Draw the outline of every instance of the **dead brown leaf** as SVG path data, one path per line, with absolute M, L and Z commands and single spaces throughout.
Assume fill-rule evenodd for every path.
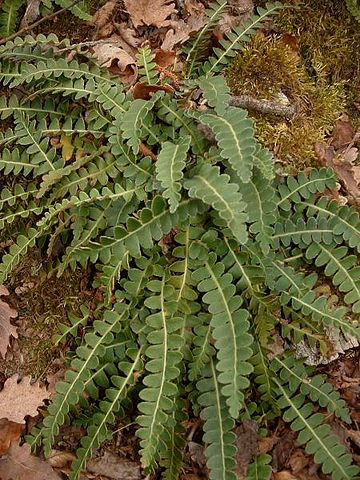
M 0 413 L 2 417 L 12 421 L 20 423 L 24 421 L 24 417 L 28 415 L 35 416 L 38 414 L 37 409 L 43 402 L 43 400 L 49 398 L 49 394 L 45 387 L 40 387 L 38 383 L 30 384 L 30 377 L 24 377 L 18 384 L 18 375 L 14 375 L 5 381 L 3 390 L 0 393 Z
M 343 184 L 346 189 L 351 196 L 358 200 L 360 197 L 360 192 L 359 188 L 358 183 L 355 179 L 354 175 L 353 164 L 349 161 L 345 159 L 340 155 L 336 156 L 333 146 L 327 147 L 322 144 L 316 143 L 314 148 L 316 154 L 323 165 L 332 168 L 336 173 L 339 179 Z
M 338 120 L 332 132 L 331 137 L 330 145 L 334 147 L 335 150 L 342 150 L 349 146 L 353 141 L 355 134 L 354 130 L 348 116 L 344 113 Z
M 173 64 L 175 59 L 176 55 L 174 51 L 166 51 L 162 49 L 158 49 L 155 54 L 154 62 L 161 68 L 166 68 Z
M 198 15 L 202 16 L 204 13 L 205 9 L 204 5 L 196 0 L 185 0 L 184 5 L 185 11 L 190 15 Z
M 47 457 L 47 462 L 54 468 L 62 469 L 62 468 L 70 466 L 71 462 L 75 460 L 76 456 L 74 453 L 66 451 L 54 450 L 52 450 L 48 458 Z
M 101 7 L 93 16 L 92 23 L 95 27 L 97 32 L 97 37 L 104 38 L 110 35 L 113 29 L 113 25 L 111 21 L 110 21 L 113 16 L 114 10 L 117 4 L 117 0 L 109 0 L 106 4 Z
M 236 440 L 237 453 L 236 457 L 237 469 L 237 480 L 243 480 L 245 477 L 248 465 L 253 457 L 257 455 L 258 449 L 258 425 L 255 421 L 251 420 L 244 420 L 240 426 L 236 428 L 235 433 L 237 437 Z
M 21 446 L 13 442 L 6 456 L 0 459 L 0 476 L 1 480 L 61 480 L 58 474 L 54 472 L 51 466 L 46 462 L 37 457 L 33 456 L 30 452 L 31 450 L 29 445 L 25 444 Z
M 297 478 L 288 471 L 280 471 L 282 472 L 273 473 L 271 479 L 272 480 L 298 480 Z
M 28 0 L 27 3 L 27 7 L 24 15 L 20 24 L 20 28 L 25 28 L 29 26 L 30 24 L 34 23 L 37 18 L 39 17 L 40 13 L 40 6 L 41 0 Z
M 9 450 L 10 446 L 13 441 L 18 440 L 25 427 L 25 424 L 21 424 L 7 420 L 8 419 L 2 418 L 4 419 L 0 419 L 0 456 L 5 454 Z
M 99 458 L 89 460 L 87 464 L 87 470 L 92 473 L 98 475 L 103 475 L 115 480 L 140 480 L 141 478 L 140 466 L 139 464 L 120 457 L 112 454 L 112 453 L 105 451 L 103 456 Z
M 153 25 L 159 28 L 169 25 L 169 20 L 166 19 L 175 11 L 175 3 L 169 3 L 170 0 L 124 0 L 125 5 L 134 26 L 137 27 L 143 25 Z
M 104 43 L 93 46 L 93 50 L 101 66 L 108 68 L 114 75 L 118 75 L 124 83 L 133 83 L 137 77 L 137 69 L 135 59 L 122 48 L 112 43 Z
M 170 51 L 177 45 L 181 44 L 188 40 L 191 34 L 200 30 L 204 26 L 205 22 L 203 16 L 191 16 L 186 22 L 181 19 L 174 22 L 170 22 L 171 28 L 167 32 L 165 36 L 164 40 L 161 46 L 162 49 Z
M 17 328 L 11 324 L 11 319 L 16 318 L 18 313 L 4 301 L 0 298 L 0 356 L 5 357 L 10 340 L 11 335 L 15 338 L 18 338 L 17 332 Z M 9 295 L 9 292 L 5 286 L 0 285 L 0 296 L 5 296 Z
M 141 99 L 148 100 L 151 98 L 151 94 L 157 91 L 164 91 L 169 93 L 173 93 L 174 89 L 169 85 L 152 85 L 144 84 L 140 82 L 137 82 L 134 87 L 132 91 L 132 92 L 134 99 Z

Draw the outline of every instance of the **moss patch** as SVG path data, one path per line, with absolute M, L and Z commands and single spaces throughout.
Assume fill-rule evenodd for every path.
M 259 35 L 239 53 L 227 70 L 226 77 L 233 93 L 238 94 L 246 93 L 260 99 L 268 99 L 281 102 L 285 97 L 297 107 L 299 113 L 291 122 L 274 116 L 254 114 L 258 138 L 291 170 L 316 165 L 316 156 L 314 152 L 314 144 L 325 139 L 332 129 L 339 116 L 346 111 L 354 122 L 355 128 L 360 126 L 358 104 L 360 100 L 360 30 L 357 23 L 349 14 L 343 1 L 326 1 L 308 0 L 296 9 L 286 9 L 275 19 L 271 37 Z M 298 43 L 298 49 L 291 48 Z M 291 41 L 285 39 L 284 35 L 288 36 Z
M 12 301 L 18 312 L 19 337 L 6 361 L 0 361 L 0 371 L 7 376 L 17 373 L 38 378 L 51 372 L 51 362 L 62 354 L 59 348 L 52 343 L 53 336 L 58 332 L 58 323 L 67 323 L 68 311 L 77 310 L 84 301 L 80 296 L 80 282 L 83 274 L 80 269 L 73 272 L 67 271 L 59 278 L 53 276 L 47 279 L 46 272 L 46 261 L 42 258 L 40 250 L 34 248 L 22 261 L 10 280 L 9 285 L 11 291 L 13 291 Z M 16 288 L 24 288 L 23 292 L 14 293 Z

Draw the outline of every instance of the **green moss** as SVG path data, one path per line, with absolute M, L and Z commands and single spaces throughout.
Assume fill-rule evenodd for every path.
M 80 282 L 83 274 L 80 269 L 73 272 L 68 270 L 59 278 L 53 276 L 49 279 L 46 274 L 46 263 L 39 249 L 34 249 L 25 256 L 9 281 L 10 291 L 14 291 L 18 287 L 23 287 L 24 291 L 14 294 L 13 302 L 18 311 L 19 336 L 12 357 L 0 363 L 0 370 L 9 376 L 15 373 L 19 373 L 37 378 L 50 373 L 52 361 L 62 355 L 58 347 L 52 341 L 54 335 L 58 332 L 58 323 L 67 323 L 67 316 L 69 311 L 77 310 L 84 300 L 80 295 Z
M 331 130 L 336 120 L 345 108 L 343 83 L 329 85 L 324 79 L 314 79 L 308 72 L 299 55 L 295 52 L 278 37 L 266 38 L 262 35 L 256 37 L 235 59 L 226 72 L 226 76 L 231 89 L 234 94 L 249 94 L 260 99 L 279 100 L 285 95 L 290 102 L 296 105 L 298 113 L 292 121 L 287 121 L 278 117 L 266 115 L 253 114 L 257 130 L 257 136 L 264 145 L 273 151 L 277 158 L 296 168 L 309 166 L 315 162 L 314 144 L 324 139 Z

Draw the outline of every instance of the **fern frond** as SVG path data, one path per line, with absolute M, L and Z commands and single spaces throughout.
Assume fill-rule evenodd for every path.
M 171 213 L 175 212 L 181 199 L 181 181 L 183 177 L 183 173 L 186 163 L 187 153 L 190 146 L 190 137 L 183 139 L 178 145 L 167 141 L 163 144 L 156 163 L 156 177 L 159 181 L 164 189 L 163 196 L 169 200 L 170 210 Z
M 85 335 L 85 344 L 77 348 L 76 353 L 76 357 L 71 363 L 71 370 L 66 371 L 64 381 L 56 383 L 56 391 L 57 393 L 48 409 L 48 416 L 44 419 L 42 433 L 45 455 L 49 456 L 55 436 L 59 433 L 59 427 L 63 424 L 71 406 L 76 405 L 85 387 L 84 384 L 90 376 L 92 371 L 98 369 L 100 358 L 106 354 L 105 346 L 110 344 L 114 338 L 114 334 L 120 331 L 121 323 L 128 313 L 126 307 L 122 313 L 106 310 L 101 320 L 96 320 L 93 324 L 92 330 Z
M 220 168 L 203 163 L 200 168 L 195 169 L 191 178 L 184 181 L 184 186 L 188 191 L 190 197 L 201 199 L 204 203 L 212 206 L 226 222 L 234 236 L 240 243 L 246 243 L 247 239 L 245 224 L 247 217 L 244 212 L 246 205 L 243 201 L 237 185 L 229 182 L 230 178 L 227 174 L 220 174 Z
M 255 152 L 256 145 L 254 138 L 254 131 L 253 122 L 248 116 L 246 111 L 235 107 L 228 107 L 222 116 L 213 114 L 204 114 L 199 117 L 200 121 L 212 129 L 219 146 L 221 157 L 229 161 L 230 165 L 244 183 L 250 182 L 254 160 L 253 156 Z
M 155 295 L 147 297 L 144 305 L 157 312 L 146 317 L 146 323 L 151 329 L 147 337 L 149 345 L 144 353 L 149 360 L 146 364 L 147 375 L 143 381 L 146 386 L 139 394 L 143 402 L 139 403 L 138 408 L 142 414 L 136 419 L 140 426 L 135 434 L 141 439 L 140 444 L 141 448 L 140 453 L 144 468 L 152 470 L 160 456 L 159 452 L 161 437 L 168 422 L 173 406 L 173 401 L 178 391 L 174 380 L 181 374 L 177 366 L 181 361 L 182 357 L 180 349 L 184 339 L 176 333 L 182 323 L 182 319 L 171 315 L 171 309 L 169 304 L 173 296 L 173 290 L 167 287 L 164 276 L 162 280 L 153 280 L 148 286 Z
M 271 15 L 277 14 L 280 9 L 284 8 L 284 5 L 279 2 L 275 2 L 267 5 L 265 9 L 260 7 L 257 10 L 257 14 L 252 16 L 249 20 L 239 26 L 234 28 L 229 32 L 225 34 L 225 38 L 219 42 L 223 48 L 213 48 L 214 55 L 206 62 L 201 71 L 208 76 L 212 75 L 222 70 L 229 61 L 229 59 L 235 56 L 237 51 L 241 48 L 244 43 L 248 42 L 257 30 L 263 27 L 264 23 L 268 20 Z
M 22 234 L 18 235 L 14 244 L 10 246 L 9 253 L 4 254 L 1 260 L 0 269 L 0 282 L 4 283 L 7 279 L 15 267 L 19 263 L 21 259 L 28 251 L 31 248 L 36 245 L 36 240 L 43 235 L 43 230 L 31 228 L 27 230 L 26 235 Z
M 280 380 L 274 378 L 273 381 L 277 385 L 279 394 L 278 403 L 279 407 L 285 410 L 283 417 L 285 421 L 291 423 L 292 430 L 299 432 L 297 440 L 301 445 L 305 444 L 305 449 L 306 453 L 314 455 L 314 461 L 322 466 L 322 471 L 326 474 L 331 474 L 334 480 L 349 480 L 354 479 L 358 472 L 358 467 L 351 465 L 352 461 L 351 456 L 346 453 L 346 449 L 331 432 L 330 428 L 325 422 L 324 416 L 320 413 L 313 413 L 313 405 L 305 402 L 305 396 L 300 393 L 294 397 L 291 390 L 284 386 Z
M 50 0 L 55 2 L 55 4 L 56 4 L 62 8 L 68 8 L 71 12 L 74 15 L 82 20 L 87 21 L 91 21 L 92 17 L 89 12 L 89 5 L 87 0 L 82 0 L 76 4 L 72 6 L 71 5 L 73 2 L 70 0 Z
M 230 93 L 230 89 L 226 83 L 225 78 L 219 75 L 219 76 L 210 77 L 210 78 L 201 77 L 199 80 L 199 88 L 203 91 L 203 95 L 207 101 L 210 106 L 220 115 L 224 114 L 226 109 L 229 105 Z
M 138 70 L 139 77 L 138 81 L 148 85 L 156 85 L 159 81 L 159 72 L 156 68 L 156 64 L 154 61 L 155 56 L 150 49 L 149 45 L 145 45 L 144 47 L 139 48 L 138 52 L 136 55 Z
M 122 375 L 112 375 L 111 380 L 112 386 L 105 391 L 105 397 L 101 402 L 101 410 L 93 416 L 93 420 L 87 431 L 87 435 L 81 438 L 81 446 L 76 452 L 76 460 L 72 462 L 71 469 L 70 480 L 77 480 L 82 472 L 85 468 L 87 460 L 91 457 L 93 451 L 97 449 L 108 437 L 108 425 L 114 423 L 116 418 L 122 410 L 121 406 L 121 402 L 126 396 L 130 387 L 135 383 L 135 376 L 141 368 L 141 355 L 142 351 L 140 348 L 137 353 L 133 356 L 133 362 L 125 361 L 121 361 L 120 366 Z
M 326 197 L 322 197 L 316 204 L 304 201 L 300 202 L 299 206 L 306 210 L 308 216 L 316 215 L 320 218 L 323 217 L 331 220 L 331 224 L 332 230 L 335 235 L 341 235 L 344 241 L 348 243 L 350 247 L 356 249 L 360 254 L 360 218 L 358 213 L 355 208 L 347 205 L 341 206 L 334 200 L 330 200 Z
M 158 241 L 171 230 L 171 228 L 185 219 L 197 212 L 198 206 L 196 202 L 189 200 L 182 201 L 175 213 L 171 214 L 167 208 L 164 200 L 160 197 L 156 196 L 151 203 L 151 208 L 145 208 L 139 212 L 138 218 L 129 217 L 127 224 L 127 228 L 121 227 L 115 227 L 112 237 L 102 236 L 100 246 L 95 246 L 95 251 L 102 251 L 111 253 L 112 249 L 118 252 L 124 247 L 135 257 L 140 257 L 140 247 L 147 248 L 152 248 L 154 240 Z
M 216 255 L 210 254 L 209 260 L 201 267 L 193 273 L 193 277 L 197 284 L 198 290 L 203 293 L 203 301 L 209 305 L 209 310 L 212 315 L 211 322 L 218 360 L 217 368 L 219 372 L 218 381 L 223 385 L 221 391 L 226 400 L 231 416 L 237 418 L 242 407 L 244 398 L 243 391 L 249 384 L 247 377 L 251 372 L 253 367 L 246 361 L 253 355 L 250 347 L 252 343 L 252 338 L 249 332 L 248 311 L 240 308 L 242 301 L 240 296 L 235 295 L 236 288 L 233 283 L 233 276 L 229 273 L 225 273 L 225 268 L 223 264 L 216 261 Z
M 344 298 L 345 303 L 352 305 L 352 311 L 355 313 L 360 313 L 360 268 L 357 264 L 357 256 L 349 254 L 347 246 L 341 246 L 336 248 L 320 243 L 313 243 L 306 249 L 306 258 L 313 260 L 317 267 L 325 267 L 324 270 L 325 275 L 332 278 L 332 282 L 340 291 L 345 293 Z
M 197 387 L 200 393 L 198 401 L 203 408 L 201 412 L 201 417 L 204 421 L 203 430 L 204 431 L 203 440 L 207 446 L 205 450 L 205 455 L 207 459 L 207 464 L 210 470 L 209 477 L 210 480 L 236 480 L 235 469 L 235 457 L 236 451 L 235 444 L 235 436 L 232 430 L 234 423 L 233 419 L 228 416 L 225 400 L 221 393 L 221 389 L 219 384 L 214 362 L 211 360 L 208 366 L 204 369 L 203 378 L 197 382 Z
M 336 184 L 335 176 L 333 170 L 329 168 L 321 168 L 320 170 L 312 169 L 308 175 L 303 172 L 300 172 L 297 177 L 288 176 L 283 183 L 278 183 L 277 188 L 279 196 L 277 203 L 277 207 L 285 211 L 289 211 L 291 207 L 291 202 L 298 203 L 304 199 L 307 200 L 315 193 L 322 193 L 326 188 L 331 189 L 335 188 Z
M 146 115 L 148 114 L 158 100 L 163 94 L 163 92 L 156 92 L 149 101 L 137 99 L 132 102 L 129 108 L 124 115 L 120 123 L 120 127 L 122 130 L 122 137 L 132 149 L 134 154 L 138 154 L 141 141 L 142 131 L 142 127 L 144 123 Z
M 257 144 L 256 149 L 254 155 L 254 166 L 260 171 L 265 180 L 271 181 L 275 178 L 274 167 L 274 161 L 273 156 L 270 151 L 263 147 L 259 144 Z
M 341 399 L 339 394 L 333 388 L 330 384 L 325 382 L 325 377 L 322 375 L 311 376 L 313 368 L 305 366 L 302 360 L 297 360 L 290 355 L 282 359 L 277 356 L 272 362 L 271 367 L 272 371 L 276 373 L 276 378 L 280 378 L 283 383 L 287 383 L 291 392 L 299 391 L 307 398 L 314 402 L 317 402 L 322 407 L 327 409 L 330 414 L 334 413 L 340 419 L 347 423 L 351 423 L 349 412 L 345 401 Z
M 15 31 L 18 20 L 18 16 L 20 8 L 24 4 L 24 0 L 4 0 L 0 13 L 0 36 L 7 37 L 14 33 Z
M 198 320 L 202 322 L 196 325 L 193 329 L 194 336 L 193 340 L 192 359 L 189 365 L 189 378 L 191 381 L 196 380 L 199 378 L 204 368 L 210 361 L 214 354 L 214 349 L 211 344 L 212 330 L 208 316 L 204 315 L 199 315 Z
M 254 235 L 255 241 L 259 244 L 260 248 L 264 255 L 268 254 L 273 241 L 274 225 L 277 218 L 277 210 L 275 202 L 275 191 L 271 184 L 263 177 L 259 170 L 254 168 L 252 179 L 247 183 L 240 182 L 240 191 L 247 206 L 245 210 L 250 223 L 249 232 Z
M 275 232 L 272 239 L 277 247 L 282 243 L 286 248 L 292 244 L 307 246 L 316 242 L 323 242 L 325 245 L 337 243 L 341 243 L 341 236 L 334 236 L 334 229 L 328 220 L 324 217 L 320 218 L 310 217 L 306 221 L 299 217 L 295 224 L 289 219 L 285 221 L 276 223 L 275 228 Z
M 269 480 L 272 473 L 272 469 L 271 465 L 269 465 L 272 459 L 271 455 L 266 454 L 262 454 L 257 456 L 253 462 L 249 464 L 246 475 L 245 480 Z
M 186 51 L 187 55 L 185 63 L 186 65 L 186 78 L 192 78 L 194 70 L 197 69 L 200 63 L 199 57 L 202 55 L 204 48 L 206 48 L 213 30 L 223 14 L 225 13 L 228 7 L 226 0 L 213 0 L 205 11 L 205 16 L 206 20 L 204 26 L 197 34 L 194 40 L 189 43 L 186 47 Z

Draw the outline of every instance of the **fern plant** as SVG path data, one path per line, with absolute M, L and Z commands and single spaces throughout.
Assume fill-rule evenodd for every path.
M 1 81 L 6 88 L 22 87 L 23 98 L 4 95 L 0 102 L 0 116 L 11 121 L 1 137 L 0 171 L 11 180 L 1 194 L 1 227 L 14 236 L 14 242 L 3 255 L 0 267 L 0 282 L 7 282 L 16 266 L 31 248 L 38 244 L 52 261 L 48 273 L 60 275 L 67 269 L 95 265 L 94 287 L 103 294 L 94 313 L 83 308 L 79 317 L 70 314 L 69 325 L 59 325 L 58 343 L 69 335 L 78 338 L 80 325 L 87 328 L 42 423 L 28 439 L 34 448 L 41 444 L 48 456 L 61 427 L 81 408 L 88 412 L 87 431 L 78 450 L 70 478 L 77 479 L 91 454 L 110 436 L 115 417 L 131 415 L 127 400 L 138 398 L 136 422 L 144 473 L 172 480 L 180 477 L 186 442 L 184 423 L 192 411 L 201 414 L 210 480 L 235 479 L 235 422 L 246 417 L 251 396 L 259 400 L 251 410 L 253 418 L 272 418 L 283 410 L 285 419 L 325 473 L 335 480 L 356 479 L 357 469 L 325 423 L 324 411 L 350 424 L 349 411 L 332 387 L 292 355 L 301 341 L 325 350 L 328 326 L 360 339 L 360 330 L 353 319 L 359 311 L 360 297 L 356 252 L 360 251 L 360 217 L 352 207 L 338 205 L 330 196 L 336 182 L 334 171 L 324 168 L 285 178 L 275 178 L 272 155 L 255 140 L 253 124 L 244 110 L 229 107 L 229 90 L 218 71 L 270 14 L 282 8 L 278 2 L 258 11 L 244 26 L 235 29 L 203 67 L 198 67 L 198 52 L 211 29 L 201 32 L 187 52 L 191 82 L 185 80 L 177 93 L 158 91 L 148 100 L 136 99 L 112 76 L 89 62 L 81 50 L 71 62 L 62 56 L 71 45 L 53 35 L 19 38 L 0 47 Z M 142 82 L 157 83 L 151 52 L 143 48 L 138 56 Z M 269 361 L 273 330 L 279 331 L 295 346 L 285 354 Z M 250 464 L 247 478 L 269 478 L 271 457 L 262 455 Z M 328 278 L 339 292 L 339 305 L 335 305 L 315 290 L 319 278 Z M 208 110 L 199 112 L 187 100 L 195 88 L 201 90 Z M 216 1 L 207 11 L 213 27 L 225 5 Z M 200 122 L 213 132 L 215 144 L 208 141 L 198 127 Z M 60 241 L 64 252 L 56 254 L 54 244 Z

